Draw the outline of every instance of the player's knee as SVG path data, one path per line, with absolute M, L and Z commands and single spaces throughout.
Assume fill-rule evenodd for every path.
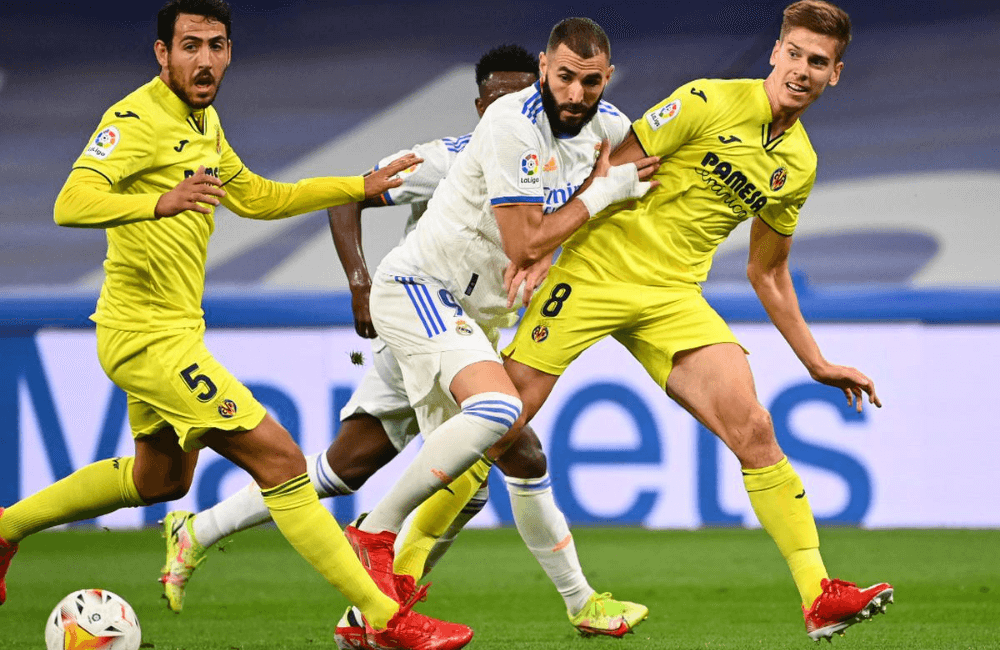
M 497 460 L 496 464 L 506 476 L 525 479 L 540 478 L 547 472 L 547 459 L 537 435 L 531 427 L 525 426 L 520 431 L 512 446 Z
M 768 411 L 758 404 L 750 410 L 731 436 L 730 446 L 738 458 L 744 462 L 755 462 L 758 457 L 768 452 L 777 446 L 772 420 Z
M 490 444 L 495 443 L 511 429 L 520 416 L 522 408 L 521 400 L 517 397 L 498 392 L 485 392 L 473 396 L 462 402 L 462 414 L 470 418 L 488 432 L 491 438 Z
M 144 483 L 136 486 L 138 492 L 140 497 L 145 504 L 149 505 L 157 503 L 168 502 L 183 498 L 188 492 L 191 484 L 180 481 L 167 481 L 153 484 Z

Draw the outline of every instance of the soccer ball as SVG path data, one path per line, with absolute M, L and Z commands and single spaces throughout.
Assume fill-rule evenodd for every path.
M 140 646 L 141 632 L 138 620 L 131 606 L 119 596 L 109 591 L 100 589 L 85 589 L 68 594 L 55 608 L 46 623 L 45 632 L 47 650 L 85 650 L 89 649 L 112 650 L 138 650 Z

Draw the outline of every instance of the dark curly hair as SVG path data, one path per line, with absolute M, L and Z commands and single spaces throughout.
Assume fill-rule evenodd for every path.
M 493 72 L 524 72 L 538 75 L 539 64 L 537 58 L 520 45 L 510 44 L 504 44 L 490 50 L 479 59 L 475 69 L 477 85 L 481 85 Z

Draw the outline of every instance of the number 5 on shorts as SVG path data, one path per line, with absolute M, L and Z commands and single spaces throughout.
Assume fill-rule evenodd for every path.
M 180 374 L 186 385 L 190 388 L 192 392 L 198 389 L 200 384 L 204 384 L 205 388 L 204 392 L 197 395 L 198 399 L 203 402 L 211 400 L 217 393 L 217 388 L 213 381 L 205 374 L 192 374 L 198 371 L 198 364 L 195 363 L 182 370 Z

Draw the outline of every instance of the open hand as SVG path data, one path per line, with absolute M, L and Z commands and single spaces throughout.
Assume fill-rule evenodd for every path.
M 365 175 L 364 180 L 365 198 L 373 198 L 390 189 L 400 186 L 403 181 L 396 175 L 400 172 L 424 161 L 412 152 L 398 158 L 381 168 Z
M 863 393 L 867 393 L 870 403 L 881 409 L 882 404 L 875 391 L 874 381 L 856 369 L 851 367 L 830 364 L 812 373 L 812 377 L 818 382 L 841 389 L 845 394 L 849 407 L 854 407 L 859 414 L 863 408 Z
M 523 283 L 524 287 L 522 305 L 526 307 L 537 288 L 543 283 L 547 276 L 552 263 L 552 255 L 546 255 L 534 264 L 526 268 L 519 268 L 513 262 L 509 263 L 504 273 L 504 286 L 508 295 L 507 307 L 512 308 L 516 300 L 518 291 Z
M 195 174 L 186 178 L 160 197 L 154 209 L 155 219 L 174 216 L 184 211 L 191 210 L 204 214 L 211 214 L 215 206 L 220 204 L 220 198 L 226 196 L 219 179 L 205 172 L 205 166 L 200 166 Z

